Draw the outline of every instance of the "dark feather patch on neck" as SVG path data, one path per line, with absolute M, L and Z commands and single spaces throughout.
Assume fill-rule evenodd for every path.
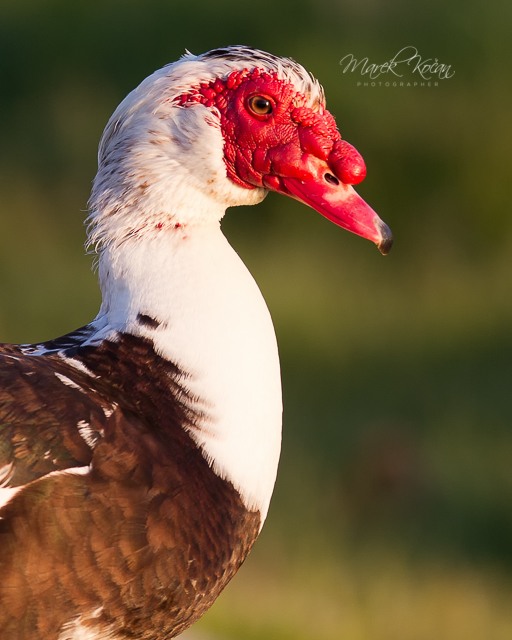
M 137 318 L 137 322 L 142 326 L 152 329 L 156 329 L 160 326 L 161 322 L 146 314 L 138 313 Z

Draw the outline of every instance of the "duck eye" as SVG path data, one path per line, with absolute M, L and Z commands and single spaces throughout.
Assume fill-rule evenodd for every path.
M 259 116 L 266 116 L 270 115 L 273 111 L 273 104 L 271 100 L 265 96 L 261 95 L 254 95 L 249 97 L 247 101 L 247 105 L 249 109 L 254 115 Z

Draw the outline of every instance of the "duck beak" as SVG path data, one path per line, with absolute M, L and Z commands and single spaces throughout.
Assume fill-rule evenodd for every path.
M 345 156 L 334 159 L 323 160 L 310 153 L 298 152 L 296 147 L 289 153 L 290 149 L 285 146 L 280 148 L 278 153 L 274 153 L 271 161 L 272 171 L 263 178 L 263 184 L 267 188 L 292 197 L 309 206 L 337 225 L 376 244 L 383 256 L 390 251 L 393 241 L 391 230 L 379 217 L 375 211 L 358 195 L 351 185 L 362 180 L 365 175 L 364 162 L 355 149 L 342 140 Z M 349 154 L 345 154 L 348 147 Z
M 285 193 L 309 206 L 337 225 L 376 244 L 380 252 L 385 255 L 390 251 L 393 241 L 392 233 L 388 226 L 381 220 L 377 214 L 357 193 L 352 186 L 341 183 L 332 184 L 324 177 L 319 179 L 301 180 L 290 178 L 281 178 L 284 189 L 281 193 Z M 327 171 L 325 175 L 330 175 Z

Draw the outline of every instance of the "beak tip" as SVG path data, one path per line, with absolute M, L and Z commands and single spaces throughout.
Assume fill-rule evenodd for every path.
M 387 255 L 390 251 L 392 247 L 393 243 L 393 238 L 392 233 L 389 227 L 384 223 L 380 221 L 379 229 L 381 236 L 381 238 L 377 245 L 379 250 L 382 255 Z

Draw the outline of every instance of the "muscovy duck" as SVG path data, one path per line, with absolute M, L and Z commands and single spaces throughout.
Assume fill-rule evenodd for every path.
M 298 199 L 344 228 L 372 240 L 385 254 L 392 244 L 389 229 L 351 187 L 365 177 L 364 162 L 356 150 L 341 138 L 318 82 L 295 61 L 238 45 L 184 57 L 149 76 L 119 105 L 107 125 L 99 147 L 99 165 L 90 200 L 88 240 L 97 249 L 102 305 L 95 320 L 63 337 L 33 345 L 0 346 L 0 602 L 0 637 L 11 640 L 153 640 L 176 637 L 206 611 L 242 563 L 263 526 L 275 480 L 280 447 L 282 413 L 278 353 L 270 315 L 255 282 L 219 229 L 226 207 L 259 203 L 270 190 Z

